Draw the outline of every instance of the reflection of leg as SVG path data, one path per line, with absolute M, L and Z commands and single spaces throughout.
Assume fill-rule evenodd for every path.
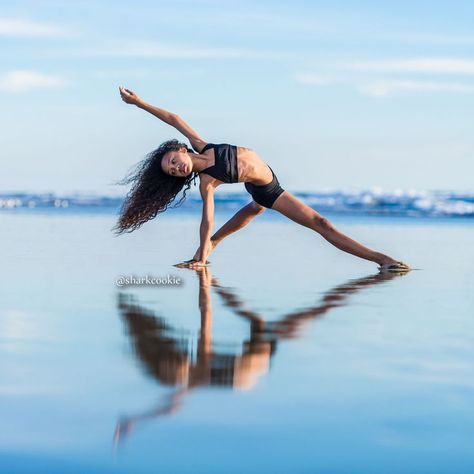
M 275 328 L 279 328 L 282 334 L 293 327 L 296 327 L 307 320 L 314 319 L 325 314 L 331 310 L 338 307 L 345 306 L 349 297 L 350 296 L 368 287 L 380 284 L 406 275 L 398 273 L 379 273 L 371 276 L 350 280 L 343 284 L 339 285 L 324 293 L 320 303 L 314 306 L 286 314 L 281 320 L 275 322 Z
M 338 230 L 326 219 L 310 207 L 286 191 L 281 194 L 272 207 L 272 209 L 276 210 L 292 220 L 317 232 L 329 242 L 341 250 L 367 260 L 375 262 L 381 265 L 389 263 L 396 263 L 396 260 L 388 256 L 368 248 L 347 236 Z
M 164 404 L 162 403 L 157 407 L 147 412 L 141 414 L 124 417 L 122 417 L 117 424 L 114 434 L 114 445 L 116 445 L 128 435 L 129 435 L 137 423 L 147 419 L 159 416 L 171 414 L 177 411 L 180 406 L 181 399 L 189 390 L 186 388 L 182 388 L 173 393 L 166 398 Z
M 327 313 L 334 308 L 346 305 L 349 296 L 360 291 L 364 288 L 382 283 L 404 275 L 395 273 L 379 273 L 367 277 L 351 280 L 332 289 L 326 292 L 320 302 L 316 305 L 288 313 L 278 320 L 269 322 L 265 322 L 264 318 L 257 313 L 246 309 L 243 301 L 229 288 L 223 288 L 216 278 L 213 278 L 213 285 L 220 296 L 224 299 L 224 303 L 236 314 L 247 319 L 251 322 L 251 333 L 264 331 L 268 334 L 274 337 L 283 339 L 296 337 L 300 328 L 304 322 L 317 318 Z
M 219 229 L 216 232 L 211 238 L 214 247 L 226 237 L 244 227 L 255 217 L 263 212 L 266 208 L 257 204 L 254 200 L 241 209 L 228 221 Z
M 225 305 L 232 309 L 234 313 L 246 319 L 250 322 L 252 331 L 261 331 L 265 326 L 265 321 L 263 317 L 259 314 L 253 311 L 246 309 L 244 304 L 242 300 L 235 294 L 229 289 L 222 287 L 218 282 L 216 278 L 213 278 L 213 285 L 216 291 L 223 299 Z

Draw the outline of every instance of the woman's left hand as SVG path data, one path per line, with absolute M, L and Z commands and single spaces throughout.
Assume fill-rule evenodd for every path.
M 138 104 L 141 100 L 141 98 L 133 91 L 122 86 L 120 86 L 119 89 L 121 97 L 123 101 L 129 104 L 138 105 Z

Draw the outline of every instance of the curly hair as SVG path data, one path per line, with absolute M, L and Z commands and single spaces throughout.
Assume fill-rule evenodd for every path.
M 127 232 L 132 232 L 149 220 L 153 219 L 159 213 L 163 212 L 170 207 L 174 208 L 182 204 L 191 185 L 199 174 L 195 172 L 186 177 L 177 177 L 166 174 L 161 167 L 162 158 L 168 151 L 178 151 L 183 148 L 190 152 L 189 147 L 175 139 L 171 139 L 161 144 L 158 148 L 147 154 L 145 159 L 140 162 L 121 180 L 116 183 L 123 185 L 133 183 L 132 187 L 126 196 L 121 208 L 118 221 L 112 230 L 117 235 Z M 172 207 L 171 204 L 184 186 L 183 195 Z

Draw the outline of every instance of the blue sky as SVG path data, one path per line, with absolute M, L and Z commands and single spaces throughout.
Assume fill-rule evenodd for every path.
M 2 191 L 74 191 L 123 193 L 126 189 L 110 184 L 163 141 L 181 135 L 149 114 L 120 101 L 118 85 L 133 89 L 147 101 L 179 114 L 209 142 L 227 142 L 255 149 L 272 166 L 285 190 L 306 191 L 334 188 L 436 189 L 471 190 L 474 167 L 474 139 L 472 131 L 474 103 L 474 1 L 442 1 L 180 1 L 3 1 L 0 5 L 0 77 L 2 170 L 0 176 Z M 242 183 L 225 189 L 244 190 Z

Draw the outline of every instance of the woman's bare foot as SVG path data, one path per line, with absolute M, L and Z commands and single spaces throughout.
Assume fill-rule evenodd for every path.
M 410 266 L 403 262 L 394 259 L 388 256 L 389 255 L 379 254 L 381 256 L 375 262 L 378 263 L 380 271 L 399 272 L 406 272 L 411 270 Z
M 382 264 L 378 267 L 381 272 L 407 272 L 411 270 L 410 266 L 407 264 L 403 262 L 399 261 L 393 261 L 393 262 Z

